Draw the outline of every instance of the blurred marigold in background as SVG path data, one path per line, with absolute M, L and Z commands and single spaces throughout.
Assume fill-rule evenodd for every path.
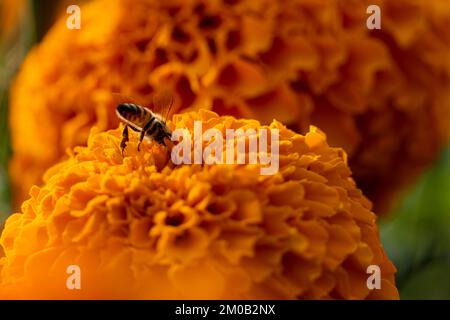
M 450 117 L 450 3 L 446 0 L 400 0 L 396 1 L 362 0 L 307 1 L 303 0 L 231 0 L 105 1 L 99 0 L 82 7 L 81 30 L 67 30 L 65 17 L 52 29 L 42 43 L 31 52 L 24 64 L 12 91 L 11 122 L 14 155 L 10 166 L 17 200 L 23 200 L 32 184 L 41 183 L 42 173 L 62 157 L 66 148 L 86 143 L 90 128 L 95 124 L 100 130 L 117 127 L 112 92 L 118 92 L 149 101 L 153 92 L 161 87 L 168 87 L 174 91 L 177 103 L 174 109 L 181 111 L 209 108 L 218 113 L 258 119 L 266 125 L 275 118 L 300 133 L 306 133 L 310 124 L 317 125 L 327 133 L 331 145 L 343 147 L 349 155 L 350 166 L 359 185 L 376 206 L 376 212 L 384 212 L 395 194 L 413 180 L 434 158 L 448 138 Z M 382 16 L 382 30 L 368 30 L 366 26 L 367 8 L 371 4 L 379 4 Z
M 120 147 L 122 128 L 100 133 L 92 131 L 86 147 L 76 147 L 69 158 L 48 170 L 42 187 L 31 187 L 31 198 L 24 202 L 21 214 L 14 214 L 7 221 L 0 241 L 5 254 L 0 261 L 1 268 L 0 294 L 7 298 L 149 298 L 155 299 L 180 298 L 195 299 L 199 298 L 288 299 L 295 298 L 380 299 L 396 299 L 398 295 L 394 282 L 395 268 L 387 258 L 379 240 L 375 214 L 370 211 L 370 203 L 357 188 L 347 165 L 346 154 L 342 149 L 329 147 L 325 135 L 314 127 L 303 137 L 275 121 L 264 127 L 254 120 L 238 120 L 229 116 L 220 117 L 211 111 L 202 110 L 175 116 L 171 128 L 187 129 L 192 133 L 195 119 L 203 122 L 203 131 L 215 127 L 225 135 L 225 129 L 279 129 L 280 171 L 274 175 L 260 176 L 260 165 L 173 165 L 166 149 L 153 142 L 144 142 L 141 152 L 137 152 L 138 135 L 133 133 L 123 158 Z M 382 271 L 381 290 L 369 290 L 366 285 L 368 265 L 378 265 Z M 67 269 L 69 265 L 80 265 L 82 290 L 66 289 Z

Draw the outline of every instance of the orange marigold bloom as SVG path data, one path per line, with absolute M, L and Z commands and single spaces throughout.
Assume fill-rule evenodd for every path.
M 39 183 L 42 173 L 64 155 L 65 148 L 85 143 L 91 126 L 95 124 L 101 129 L 114 128 L 117 124 L 111 92 L 119 92 L 150 101 L 151 94 L 162 86 L 172 88 L 177 98 L 177 111 L 209 108 L 218 113 L 257 119 L 266 125 L 274 118 L 304 134 L 312 123 L 327 132 L 331 145 L 343 147 L 347 151 L 356 180 L 368 196 L 380 209 L 398 189 L 409 182 L 430 163 L 447 139 L 450 125 L 450 27 L 450 6 L 448 0 L 328 0 L 235 0 L 105 1 L 99 0 L 82 8 L 82 30 L 67 30 L 65 17 L 52 29 L 43 42 L 32 51 L 21 70 L 12 94 L 11 117 L 14 157 L 10 166 L 18 200 L 22 200 L 32 184 Z M 382 14 L 382 30 L 369 31 L 366 26 L 366 9 L 371 4 L 379 4 Z
M 225 129 L 279 129 L 280 170 L 274 175 L 260 175 L 260 164 L 173 165 L 166 149 L 153 142 L 143 144 L 141 152 L 137 151 L 138 134 L 132 133 L 124 158 L 119 147 L 122 128 L 90 135 L 87 147 L 77 147 L 67 160 L 47 170 L 43 187 L 32 187 L 30 199 L 24 202 L 21 213 L 12 215 L 7 221 L 1 239 L 5 255 L 1 260 L 0 295 L 9 298 L 234 298 L 245 299 L 336 298 L 340 299 L 399 298 L 394 282 L 395 268 L 387 258 L 379 240 L 375 214 L 370 211 L 370 203 L 356 187 L 347 164 L 345 152 L 341 149 L 329 147 L 324 134 L 314 127 L 304 136 L 295 133 L 276 121 L 264 127 L 254 120 L 238 120 L 229 116 L 220 117 L 209 110 L 175 115 L 171 128 L 186 128 L 192 133 L 194 120 L 202 121 L 203 129 L 216 128 L 225 134 Z M 66 289 L 67 269 L 69 265 L 80 265 L 82 290 Z M 381 269 L 381 290 L 369 290 L 366 284 L 368 265 L 378 265 Z

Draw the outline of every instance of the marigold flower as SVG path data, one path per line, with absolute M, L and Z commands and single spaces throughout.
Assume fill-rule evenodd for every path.
M 224 133 L 226 129 L 279 129 L 280 169 L 275 175 L 259 175 L 260 164 L 173 165 L 166 149 L 153 142 L 145 142 L 137 152 L 138 134 L 132 133 L 124 158 L 120 149 L 122 128 L 90 134 L 87 147 L 76 147 L 68 159 L 47 170 L 43 187 L 34 186 L 30 192 L 31 198 L 24 202 L 21 213 L 15 214 L 8 219 L 0 241 L 5 254 L 0 261 L 1 269 L 0 294 L 8 298 L 136 298 L 155 299 L 174 298 L 311 299 L 327 298 L 348 299 L 381 298 L 388 299 L 399 298 L 394 282 L 395 268 L 388 259 L 380 243 L 374 214 L 370 210 L 370 203 L 356 186 L 347 165 L 346 154 L 342 149 L 329 147 L 324 134 L 314 127 L 304 136 L 295 133 L 276 121 L 264 127 L 254 120 L 238 120 L 229 116 L 220 117 L 209 110 L 175 115 L 171 128 L 186 128 L 192 133 L 194 120 L 201 120 L 204 129 L 215 128 Z M 67 290 L 66 285 L 67 265 L 80 265 L 82 290 Z M 381 290 L 369 290 L 366 284 L 368 265 L 378 265 L 381 269 Z
M 379 210 L 397 190 L 408 183 L 431 162 L 448 137 L 450 117 L 450 31 L 448 24 L 450 17 L 450 6 L 447 0 L 373 0 L 312 0 L 234 0 L 212 1 L 198 0 L 99 1 L 82 7 L 82 30 L 67 30 L 64 17 L 51 31 L 42 43 L 31 52 L 22 69 L 12 93 L 11 116 L 14 156 L 11 165 L 11 172 L 18 199 L 23 199 L 31 184 L 40 183 L 41 174 L 62 156 L 66 148 L 85 143 L 91 126 L 95 124 L 101 129 L 114 128 L 117 124 L 111 92 L 120 92 L 149 102 L 152 93 L 162 86 L 171 88 L 177 97 L 175 109 L 179 111 L 209 108 L 218 113 L 258 119 L 266 125 L 274 118 L 304 134 L 312 123 L 327 132 L 331 145 L 343 147 L 347 151 L 356 180 Z M 369 31 L 366 26 L 366 9 L 371 4 L 379 4 L 382 14 L 382 30 Z

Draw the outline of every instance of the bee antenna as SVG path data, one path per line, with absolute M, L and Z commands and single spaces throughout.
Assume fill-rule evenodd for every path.
M 168 117 L 169 115 L 174 102 L 174 98 L 173 95 L 170 95 L 170 99 L 169 106 L 167 109 L 167 111 L 164 119 L 165 119 L 166 122 L 168 119 Z

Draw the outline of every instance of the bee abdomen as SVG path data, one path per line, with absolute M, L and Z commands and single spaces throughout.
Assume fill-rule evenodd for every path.
M 124 104 L 119 104 L 116 109 L 117 112 L 119 116 L 120 117 L 125 120 L 129 121 L 137 125 L 142 127 L 148 120 L 150 116 L 150 112 L 145 109 L 145 108 L 135 104 L 129 103 L 122 103 Z
M 124 104 L 120 104 L 117 106 L 117 110 L 120 115 L 126 118 L 128 116 L 133 115 L 137 115 L 141 113 L 142 109 L 142 108 L 135 104 L 129 103 L 122 103 Z

